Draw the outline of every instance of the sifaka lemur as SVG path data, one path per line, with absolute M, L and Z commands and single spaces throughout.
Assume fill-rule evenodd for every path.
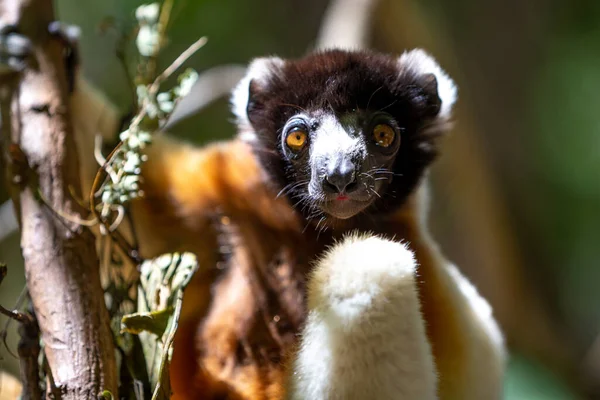
M 453 265 L 445 259 L 427 230 L 427 170 L 438 152 L 440 136 L 449 130 L 449 120 L 457 95 L 454 83 L 430 55 L 419 49 L 395 56 L 373 52 L 333 49 L 312 53 L 300 59 L 258 58 L 249 65 L 246 75 L 234 90 L 231 101 L 238 128 L 237 138 L 199 148 L 180 142 L 163 133 L 156 133 L 142 171 L 144 197 L 135 200 L 130 208 L 144 258 L 171 251 L 193 251 L 202 266 L 186 290 L 180 326 L 175 338 L 171 377 L 174 399 L 459 399 L 501 399 L 505 357 L 504 342 L 487 303 Z M 94 134 L 118 129 L 118 117 L 114 110 L 77 75 L 73 86 L 71 112 L 81 158 L 91 160 Z M 84 186 L 89 188 L 95 166 L 89 163 L 81 170 Z M 4 47 L 14 67 L 24 58 L 24 51 L 11 58 L 10 45 Z M 4 44 L 23 39 L 17 32 L 6 31 Z

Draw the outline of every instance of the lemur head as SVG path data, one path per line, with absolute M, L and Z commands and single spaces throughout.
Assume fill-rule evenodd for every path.
M 402 205 L 417 184 L 436 153 L 436 137 L 447 129 L 447 122 L 457 93 L 454 83 L 428 54 L 419 49 L 405 53 L 398 58 L 374 52 L 331 50 L 312 54 L 298 60 L 285 60 L 274 57 L 257 59 L 250 64 L 247 75 L 233 92 L 232 102 L 242 139 L 249 142 L 279 190 L 309 218 L 323 216 L 329 219 L 347 219 L 361 213 L 376 213 L 389 212 Z

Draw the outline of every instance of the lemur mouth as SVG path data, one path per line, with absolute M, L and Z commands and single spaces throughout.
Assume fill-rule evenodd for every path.
M 325 213 L 335 218 L 342 219 L 347 219 L 356 215 L 368 207 L 371 203 L 373 199 L 364 200 L 354 199 L 347 195 L 340 194 L 334 199 L 321 204 L 321 208 Z
M 353 217 L 367 209 L 377 198 L 380 198 L 381 182 L 363 182 L 359 181 L 356 188 L 350 191 L 343 190 L 337 193 L 326 193 L 321 189 L 321 185 L 312 184 L 308 186 L 308 194 L 313 199 L 313 205 L 317 207 L 324 213 L 336 219 L 348 219 Z

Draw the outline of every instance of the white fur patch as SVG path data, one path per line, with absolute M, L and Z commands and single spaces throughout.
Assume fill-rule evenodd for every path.
M 482 323 L 482 326 L 493 343 L 503 354 L 504 350 L 504 338 L 493 316 L 492 308 L 486 300 L 479 294 L 475 288 L 459 271 L 455 265 L 449 263 L 448 270 L 450 275 L 454 280 L 460 291 L 469 301 L 470 309 Z
M 278 57 L 264 57 L 255 59 L 249 64 L 246 74 L 233 90 L 230 100 L 233 113 L 236 118 L 236 121 L 240 130 L 240 136 L 243 140 L 250 141 L 254 140 L 255 134 L 250 124 L 247 113 L 247 107 L 249 99 L 249 90 L 250 82 L 254 80 L 258 85 L 266 83 L 269 77 L 277 73 L 278 69 L 284 64 L 284 60 Z
M 467 280 L 453 264 L 447 264 L 447 272 L 457 290 L 465 299 L 461 317 L 470 330 L 469 334 L 472 348 L 470 355 L 468 376 L 472 378 L 473 383 L 469 388 L 465 388 L 464 399 L 501 399 L 503 392 L 504 373 L 507 358 L 503 336 L 499 327 L 494 318 L 491 306 L 478 292 L 474 286 Z
M 336 163 L 336 158 L 341 158 L 354 153 L 359 146 L 360 139 L 353 132 L 357 129 L 349 123 L 345 128 L 334 114 L 324 114 L 320 121 L 319 134 L 315 135 L 314 140 L 310 147 L 310 166 L 320 165 L 320 160 L 329 158 L 331 163 Z M 319 168 L 312 167 L 311 171 L 313 182 L 320 182 L 320 177 L 318 176 L 320 172 Z M 309 192 L 312 196 L 313 192 L 312 185 L 309 185 Z M 337 149 L 333 153 L 332 149 Z
M 376 298 L 381 291 L 403 281 L 408 277 L 411 280 L 416 268 L 416 263 L 412 252 L 401 243 L 393 242 L 369 235 L 350 235 L 330 249 L 319 263 L 311 277 L 308 287 L 309 293 L 309 302 L 315 300 L 314 304 L 309 304 L 310 308 L 322 307 L 333 311 L 339 308 L 339 316 L 345 318 L 343 311 L 343 304 L 351 302 L 367 293 L 371 299 Z
M 403 244 L 368 235 L 356 236 L 346 238 L 330 250 L 317 266 L 308 283 L 308 301 L 309 313 L 293 368 L 288 397 L 294 400 L 357 399 L 417 399 L 428 400 L 436 398 L 437 380 L 432 353 L 427 339 L 415 282 L 415 262 L 413 254 Z
M 399 59 L 399 64 L 403 67 L 418 75 L 433 73 L 437 79 L 438 89 L 438 94 L 442 102 L 439 117 L 446 119 L 450 117 L 453 106 L 457 99 L 457 88 L 454 82 L 438 64 L 433 57 L 421 49 L 414 49 L 401 55 Z

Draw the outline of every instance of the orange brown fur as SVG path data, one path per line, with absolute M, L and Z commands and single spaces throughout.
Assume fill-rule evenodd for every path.
M 215 144 L 199 151 L 161 136 L 156 138 L 143 172 L 145 197 L 134 204 L 133 213 L 142 253 L 146 258 L 167 251 L 192 251 L 199 256 L 201 271 L 193 280 L 186 291 L 181 321 L 175 343 L 172 378 L 176 398 L 218 398 L 227 394 L 228 398 L 280 399 L 283 372 L 279 366 L 280 355 L 291 344 L 303 318 L 303 270 L 294 268 L 287 262 L 289 249 L 302 245 L 300 221 L 284 200 L 273 200 L 273 194 L 266 185 L 254 157 L 246 145 L 237 141 Z M 260 266 L 272 265 L 276 258 L 282 260 L 276 274 L 260 270 Z M 235 237 L 238 243 L 218 243 L 220 234 Z M 225 271 L 220 270 L 223 255 L 227 257 L 230 267 Z M 280 333 L 274 320 L 293 328 Z M 282 310 L 270 310 L 273 297 Z M 232 247 L 223 253 L 222 247 Z
M 149 159 L 143 170 L 145 197 L 134 204 L 134 218 L 143 256 L 148 257 L 167 251 L 192 251 L 199 256 L 201 269 L 186 291 L 180 327 L 176 335 L 171 375 L 175 399 L 280 399 L 284 396 L 286 356 L 292 351 L 305 316 L 304 279 L 312 263 L 342 232 L 303 235 L 302 221 L 286 200 L 276 198 L 277 193 L 271 188 L 248 145 L 236 140 L 197 149 L 174 141 L 164 136 L 157 136 L 149 151 Z M 468 339 L 463 333 L 458 308 L 441 273 L 443 260 L 418 223 L 418 205 L 414 196 L 383 226 L 377 226 L 377 231 L 396 240 L 407 240 L 420 265 L 418 281 L 423 313 L 440 377 L 440 398 L 453 398 L 464 390 L 465 352 L 469 349 Z M 223 242 L 223 237 L 233 239 Z

